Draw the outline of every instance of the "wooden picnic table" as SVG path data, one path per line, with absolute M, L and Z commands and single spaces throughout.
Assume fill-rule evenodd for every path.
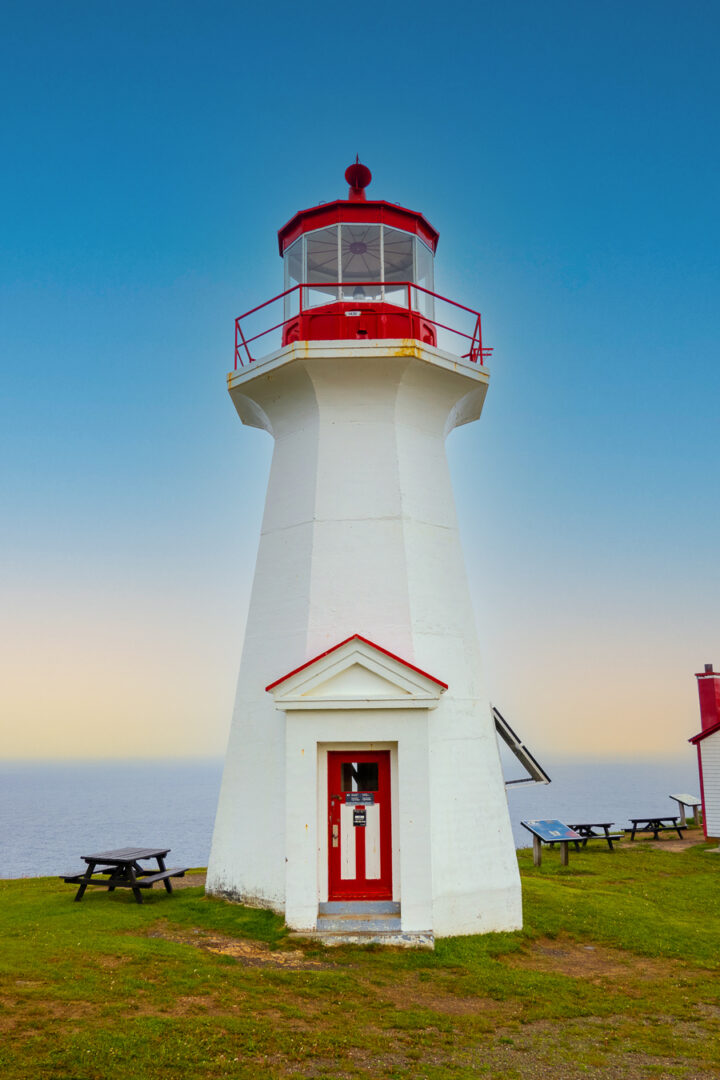
M 636 832 L 652 832 L 654 841 L 659 839 L 659 832 L 668 830 L 673 831 L 677 831 L 679 838 L 683 839 L 683 831 L 688 827 L 684 825 L 678 825 L 678 816 L 669 816 L 665 817 L 651 816 L 636 818 L 630 818 L 632 825 L 630 840 L 634 840 Z
M 75 874 L 60 875 L 65 882 L 80 884 L 74 899 L 80 902 L 88 885 L 103 885 L 111 892 L 119 887 L 132 889 L 137 903 L 142 903 L 141 889 L 152 887 L 155 882 L 162 881 L 168 893 L 172 893 L 171 877 L 183 877 L 188 868 L 166 868 L 164 859 L 171 849 L 167 848 L 158 849 L 129 847 L 123 849 L 101 852 L 81 857 L 86 864 L 86 869 Z M 155 860 L 157 867 L 146 867 L 140 864 L 148 860 Z
M 586 847 L 587 841 L 597 839 L 606 840 L 610 850 L 614 850 L 612 840 L 620 838 L 621 834 L 617 833 L 611 835 L 609 831 L 615 822 L 606 822 L 596 823 L 581 823 L 569 824 L 569 827 L 579 834 L 582 839 L 579 841 L 575 841 L 575 846 L 578 851 L 580 846 Z M 601 833 L 595 830 L 603 830 Z
M 675 794 L 668 797 L 677 802 L 680 814 L 680 822 L 681 826 L 687 825 L 686 808 L 690 808 L 694 812 L 696 826 L 699 824 L 699 812 L 702 806 L 701 798 L 687 794 Z

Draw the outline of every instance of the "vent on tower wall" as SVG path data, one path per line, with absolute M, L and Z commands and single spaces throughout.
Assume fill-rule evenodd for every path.
M 505 787 L 538 783 L 549 784 L 551 779 L 496 707 L 491 706 L 497 734 L 505 743 L 529 775 L 518 779 L 505 781 Z

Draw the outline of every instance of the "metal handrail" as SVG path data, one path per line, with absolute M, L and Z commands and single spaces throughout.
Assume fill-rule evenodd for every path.
M 322 318 L 322 308 L 330 304 L 342 302 L 339 294 L 337 300 L 309 307 L 303 307 L 303 289 L 331 288 L 339 293 L 343 288 L 377 286 L 382 289 L 404 287 L 407 291 L 407 305 L 393 305 L 416 315 L 425 322 L 450 332 L 470 342 L 469 351 L 461 356 L 482 366 L 486 358 L 490 356 L 493 349 L 482 345 L 481 313 L 410 281 L 391 282 L 385 281 L 352 281 L 348 282 L 303 282 L 297 284 L 237 317 L 235 321 L 235 371 L 239 366 L 244 366 L 241 353 L 244 348 L 249 364 L 257 359 L 250 354 L 249 345 L 270 333 L 283 327 L 309 311 Z M 412 290 L 420 292 L 457 308 L 475 317 L 475 326 L 471 335 L 427 316 L 412 306 Z M 284 299 L 299 290 L 298 313 L 289 317 L 246 339 L 241 322 L 272 304 Z M 327 317 L 335 317 L 335 313 L 327 313 Z M 354 301 L 358 303 L 368 303 L 368 301 Z

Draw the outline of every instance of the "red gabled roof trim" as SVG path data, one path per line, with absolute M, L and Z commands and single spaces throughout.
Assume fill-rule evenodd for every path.
M 706 737 L 720 730 L 720 720 L 708 728 L 702 731 L 695 736 L 690 738 L 689 742 L 696 745 Z
M 265 690 L 270 691 L 283 682 L 352 641 L 357 640 L 366 644 L 440 686 L 444 689 L 448 689 L 448 684 L 439 679 L 359 634 L 354 634 L 314 657 L 266 686 Z

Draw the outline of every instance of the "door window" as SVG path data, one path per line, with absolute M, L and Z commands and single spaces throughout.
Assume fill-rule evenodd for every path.
M 378 791 L 379 775 L 378 762 L 342 762 L 342 792 L 353 792 L 357 791 L 374 792 Z

